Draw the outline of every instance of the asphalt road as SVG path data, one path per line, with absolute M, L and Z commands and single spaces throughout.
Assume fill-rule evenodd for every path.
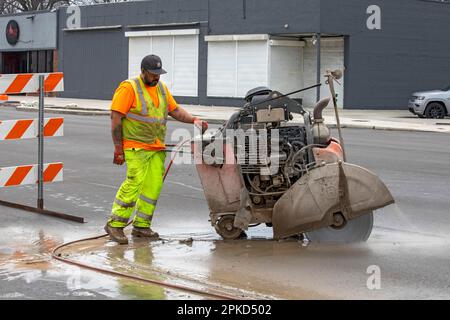
M 207 276 L 210 280 L 284 298 L 419 298 L 450 298 L 450 275 L 448 268 L 450 261 L 450 212 L 449 208 L 450 172 L 450 140 L 447 134 L 344 129 L 348 161 L 366 167 L 379 175 L 391 191 L 397 204 L 376 212 L 374 230 L 367 244 L 347 246 L 327 246 L 311 245 L 306 248 L 297 243 L 282 243 L 257 239 L 271 239 L 271 228 L 258 227 L 249 231 L 250 240 L 233 243 L 220 241 L 208 221 L 208 209 L 194 165 L 186 164 L 173 166 L 163 189 L 154 221 L 154 228 L 167 237 L 193 236 L 212 240 L 195 244 L 182 254 L 175 248 L 164 249 L 158 246 L 154 248 L 166 269 L 185 267 L 188 276 Z M 85 217 L 88 223 L 82 225 L 1 207 L 0 248 L 0 298 L 136 298 L 128 293 L 118 292 L 111 276 L 104 281 L 92 273 L 82 273 L 86 277 L 96 280 L 88 282 L 93 286 L 80 291 L 67 289 L 67 279 L 72 273 L 62 265 L 52 264 L 51 271 L 36 271 L 29 265 L 17 267 L 17 263 L 2 263 L 2 256 L 6 262 L 18 253 L 33 257 L 46 257 L 43 244 L 64 242 L 101 232 L 108 215 L 116 191 L 125 175 L 125 168 L 112 165 L 112 149 L 108 117 L 76 116 L 66 115 L 64 137 L 48 138 L 45 142 L 45 162 L 64 162 L 64 182 L 45 185 L 45 208 Z M 37 163 L 37 140 L 0 141 L 0 167 Z M 35 205 L 37 190 L 35 185 L 0 189 L 0 199 Z M 381 289 L 369 290 L 365 284 L 368 277 L 367 268 L 374 265 L 381 269 Z M 0 113 L 0 120 L 38 117 L 34 114 L 5 108 Z M 191 129 L 189 126 L 170 121 L 167 141 L 180 142 L 172 135 L 175 128 Z M 166 298 L 186 298 L 169 293 Z M 91 283 L 112 283 L 108 287 Z

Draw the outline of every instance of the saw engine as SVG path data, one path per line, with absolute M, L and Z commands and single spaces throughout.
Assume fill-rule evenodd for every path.
M 245 178 L 247 188 L 252 195 L 251 198 L 255 205 L 263 205 L 277 198 L 290 188 L 290 186 L 298 180 L 306 170 L 309 160 L 308 154 L 304 148 L 307 144 L 305 131 L 304 127 L 297 126 L 273 128 L 269 125 L 264 125 L 264 131 L 268 134 L 256 134 L 257 140 L 260 141 L 266 139 L 267 143 L 259 148 L 267 148 L 267 155 L 261 156 L 260 152 L 256 152 L 251 148 L 249 143 L 245 144 L 245 158 L 240 162 L 241 172 Z M 276 139 L 275 143 L 279 143 L 279 151 L 275 152 L 269 147 L 274 143 L 273 139 Z M 277 128 L 277 138 L 273 138 L 272 131 L 271 130 Z M 273 166 L 272 171 L 270 167 L 276 159 L 278 166 Z M 296 152 L 297 156 L 294 159 Z
M 343 151 L 338 140 L 332 138 L 322 116 L 322 111 L 330 102 L 329 98 L 321 100 L 314 108 L 313 117 L 297 101 L 265 87 L 258 87 L 248 92 L 245 98 L 246 104 L 237 112 L 213 135 L 195 142 L 194 153 L 202 151 L 202 157 L 206 160 L 205 152 L 214 144 L 216 148 L 209 160 L 196 165 L 203 187 L 210 211 L 211 223 L 224 239 L 236 239 L 243 236 L 248 227 L 263 223 L 273 228 L 275 240 L 301 234 L 313 241 L 337 241 L 341 242 L 364 241 L 369 237 L 373 225 L 372 211 L 394 202 L 390 192 L 377 176 L 365 169 L 343 161 Z M 223 146 L 223 156 L 218 156 L 217 145 Z M 293 122 L 295 114 L 302 121 Z

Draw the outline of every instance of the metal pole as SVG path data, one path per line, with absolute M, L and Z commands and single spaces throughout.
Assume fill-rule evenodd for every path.
M 317 69 L 316 73 L 317 77 L 317 79 L 316 83 L 321 83 L 321 76 L 322 78 L 321 69 L 321 33 L 317 33 L 316 36 L 316 53 Z M 316 100 L 316 102 L 320 101 L 320 92 L 321 88 L 319 87 L 317 87 Z
M 38 123 L 39 128 L 38 139 L 38 190 L 37 209 L 44 209 L 43 183 L 43 175 L 44 153 L 44 75 L 40 75 L 39 78 L 39 119 Z
M 327 77 L 331 95 L 332 95 L 335 114 L 336 118 L 336 122 L 339 136 L 340 144 L 342 148 L 344 162 L 348 161 L 347 160 L 344 143 L 344 141 L 341 128 L 340 119 L 338 110 L 337 103 L 336 95 L 334 87 L 334 76 L 330 73 L 332 72 L 327 72 Z

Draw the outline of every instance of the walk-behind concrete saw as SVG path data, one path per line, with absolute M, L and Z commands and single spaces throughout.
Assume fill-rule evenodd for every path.
M 273 228 L 273 239 L 280 239 L 296 236 L 304 236 L 312 242 L 351 242 L 366 241 L 370 235 L 373 224 L 373 211 L 393 203 L 394 199 L 385 185 L 375 174 L 364 168 L 344 161 L 345 155 L 342 143 L 331 136 L 322 116 L 322 111 L 330 102 L 330 98 L 321 100 L 314 108 L 313 117 L 294 99 L 265 87 L 258 87 L 248 92 L 245 98 L 246 103 L 242 109 L 234 114 L 218 131 L 208 137 L 194 139 L 192 146 L 197 162 L 196 166 L 210 211 L 211 222 L 218 234 L 225 239 L 236 239 L 242 237 L 248 228 L 263 223 Z M 299 114 L 303 122 L 293 123 L 293 114 Z

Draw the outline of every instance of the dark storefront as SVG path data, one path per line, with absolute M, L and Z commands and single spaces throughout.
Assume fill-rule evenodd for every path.
M 7 52 L 2 53 L 2 64 L 1 68 L 0 73 L 6 74 L 27 73 L 39 73 L 54 72 L 54 59 L 55 50 L 37 50 L 35 51 Z

